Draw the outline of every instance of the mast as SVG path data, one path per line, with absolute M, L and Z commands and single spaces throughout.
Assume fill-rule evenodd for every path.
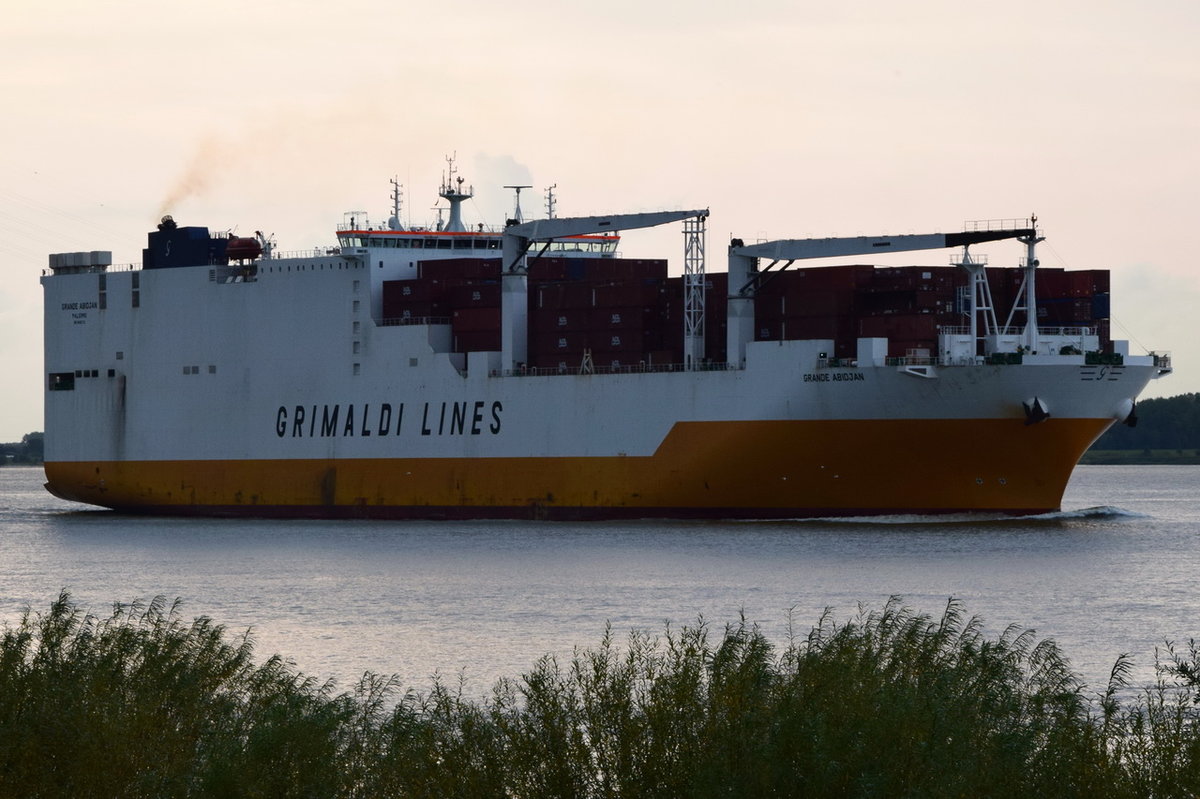
M 1026 324 L 1023 336 L 1026 349 L 1031 352 L 1036 352 L 1038 340 L 1038 313 L 1036 300 L 1035 277 L 1035 271 L 1040 263 L 1036 256 L 1036 245 L 1046 237 L 1038 235 L 1036 226 L 1037 216 L 1032 214 L 1030 222 L 1031 231 L 1028 235 L 1017 239 L 1026 246 L 1024 296 L 1026 311 Z
M 398 182 L 398 178 L 394 176 L 390 181 L 392 188 L 391 198 L 392 202 L 392 214 L 389 219 L 388 226 L 390 230 L 397 231 L 403 229 L 401 218 L 402 194 L 402 185 Z
M 523 215 L 520 204 L 520 193 L 522 189 L 533 188 L 529 185 L 505 185 L 504 188 L 515 190 L 514 214 L 513 219 L 519 224 L 524 222 Z
M 975 353 L 979 353 L 979 340 L 995 334 L 998 328 L 986 275 L 987 257 L 983 256 L 971 257 L 968 244 L 963 246 L 962 257 L 954 263 L 963 268 L 968 274 L 969 287 L 968 310 L 970 317 L 969 330 Z M 983 330 L 981 335 L 979 328 L 979 315 L 983 314 Z
M 462 220 L 461 207 L 462 202 L 473 197 L 473 186 L 463 187 L 464 178 L 455 176 L 456 170 L 454 163 L 455 155 L 445 157 L 448 163 L 448 174 L 443 177 L 443 181 L 439 195 L 450 203 L 449 213 L 450 217 L 444 228 L 440 228 L 447 232 L 467 232 Z

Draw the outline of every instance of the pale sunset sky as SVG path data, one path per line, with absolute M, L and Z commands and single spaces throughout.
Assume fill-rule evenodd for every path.
M 709 207 L 708 269 L 723 272 L 727 240 L 955 231 L 967 220 L 1037 216 L 1048 238 L 1039 255 L 1043 266 L 1112 270 L 1113 338 L 1130 338 L 1133 352 L 1172 351 L 1177 373 L 1150 386 L 1148 397 L 1200 391 L 1200 338 L 1192 328 L 1200 301 L 1200 270 L 1191 246 L 1200 204 L 1200 5 L 1192 0 L 969 3 L 944 0 L 738 3 L 611 0 L 605 3 L 364 0 L 176 3 L 6 0 L 0 36 L 0 268 L 4 277 L 0 295 L 0 442 L 43 428 L 42 272 L 52 251 L 111 250 L 116 263 L 139 262 L 146 235 L 165 212 L 184 225 L 274 234 L 282 251 L 332 244 L 344 211 L 367 210 L 375 223 L 387 219 L 391 177 L 404 184 L 405 218 L 427 224 L 449 153 L 477 194 L 464 210 L 467 223 L 501 224 L 512 202 L 503 184 L 532 184 L 522 199 L 527 216 L 544 216 L 543 190 L 557 183 L 558 215 Z M 682 270 L 682 234 L 676 229 L 625 236 L 625 256 L 669 258 L 673 274 Z M 1019 244 L 981 247 L 993 266 L 1017 265 Z M 951 252 L 911 253 L 900 262 L 945 265 Z

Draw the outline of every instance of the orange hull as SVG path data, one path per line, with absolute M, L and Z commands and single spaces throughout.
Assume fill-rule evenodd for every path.
M 1017 420 L 887 420 L 692 422 L 678 424 L 650 457 L 579 457 L 47 462 L 47 488 L 60 497 L 127 511 L 211 515 L 415 518 L 583 518 L 696 517 L 760 518 L 972 511 L 1032 514 L 1057 509 L 1070 474 L 1082 453 L 1112 422 L 1104 419 L 1052 419 L 1029 427 Z

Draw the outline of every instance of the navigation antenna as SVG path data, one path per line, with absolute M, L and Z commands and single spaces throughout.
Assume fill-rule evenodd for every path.
M 557 185 L 558 184 L 554 184 L 546 188 L 546 199 L 547 219 L 555 219 L 556 205 L 557 201 L 554 195 L 554 191 Z
M 524 221 L 520 203 L 520 193 L 522 189 L 533 187 L 529 185 L 505 185 L 504 188 L 515 190 L 515 195 L 514 218 L 518 224 L 523 223 Z
M 402 186 L 398 181 L 398 177 L 394 176 L 390 181 L 392 188 L 391 198 L 393 206 L 393 212 L 388 222 L 388 226 L 390 230 L 397 231 L 402 229 L 401 218 L 402 194 Z

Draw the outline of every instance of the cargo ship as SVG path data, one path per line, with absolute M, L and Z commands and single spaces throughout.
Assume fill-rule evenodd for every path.
M 1168 353 L 1137 354 L 1109 336 L 1109 272 L 1041 268 L 1035 250 L 1044 237 L 1035 220 L 972 222 L 956 233 L 728 242 L 725 272 L 706 265 L 708 209 L 559 218 L 550 194 L 544 219 L 525 220 L 517 186 L 512 218 L 495 229 L 463 221 L 463 203 L 475 193 L 451 169 L 439 192 L 448 216 L 424 227 L 401 222 L 401 187 L 394 181 L 388 221 L 373 225 L 364 212 L 346 214 L 332 247 L 283 253 L 269 236 L 240 237 L 164 219 L 148 237 L 140 265 L 113 265 L 110 251 L 55 253 L 42 277 L 45 306 L 45 468 L 48 490 L 61 498 L 130 513 L 282 517 L 598 519 L 645 518 L 792 518 L 857 515 L 967 513 L 1032 514 L 1056 510 L 1079 457 L 1111 424 L 1136 422 L 1135 400 L 1148 383 L 1171 372 Z M 682 263 L 673 277 L 667 260 L 623 257 L 620 232 L 666 224 L 683 225 Z M 952 250 L 937 266 L 878 266 L 877 253 Z M 978 246 L 991 242 L 1014 249 L 1013 267 L 990 267 Z M 827 265 L 849 256 L 865 263 Z

